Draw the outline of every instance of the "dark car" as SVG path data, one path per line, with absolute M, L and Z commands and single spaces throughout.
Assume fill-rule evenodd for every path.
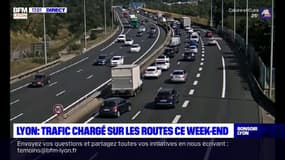
M 196 54 L 192 52 L 186 51 L 185 51 L 183 55 L 183 60 L 188 61 L 195 61 L 196 56 L 195 58 L 195 56 Z
M 49 76 L 45 74 L 36 74 L 34 77 L 34 78 L 30 85 L 32 87 L 42 87 L 50 83 L 51 81 L 50 76 Z
M 206 31 L 205 37 L 211 38 L 213 35 L 213 33 L 209 31 L 207 33 Z
M 138 31 L 140 32 L 137 32 L 136 36 L 139 37 L 143 36 L 143 32 L 142 31 Z
M 164 54 L 164 55 L 169 56 L 167 57 L 173 58 L 175 54 L 177 54 L 179 52 L 179 48 L 177 47 L 167 47 L 166 49 L 165 47 Z
M 176 28 L 175 30 L 174 28 L 174 35 L 177 36 L 181 36 L 181 32 L 180 29 Z
M 101 107 L 100 106 L 99 115 L 102 116 L 113 116 L 120 117 L 121 113 L 127 112 L 131 111 L 131 103 L 126 100 L 126 99 L 118 97 L 113 97 L 105 99 Z
M 109 60 L 108 56 L 106 55 L 99 55 L 93 64 L 94 65 L 106 65 Z
M 155 98 L 154 103 L 157 106 L 169 106 L 174 108 L 177 102 L 178 104 L 179 100 L 179 95 L 175 89 L 171 88 L 160 88 L 158 91 L 158 92 Z

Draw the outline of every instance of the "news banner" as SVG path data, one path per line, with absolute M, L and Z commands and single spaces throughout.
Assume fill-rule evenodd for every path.
M 144 123 L 134 124 L 122 123 L 118 124 L 114 123 L 100 124 L 48 124 L 22 123 L 15 123 L 13 126 L 13 138 L 221 138 L 225 139 L 242 138 L 260 138 L 264 137 L 273 138 L 285 138 L 285 124 L 244 124 L 222 123 L 209 124 L 207 123 L 183 123 L 179 124 L 155 123 Z

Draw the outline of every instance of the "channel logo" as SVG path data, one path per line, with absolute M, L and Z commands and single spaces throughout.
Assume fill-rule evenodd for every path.
M 28 8 L 26 7 L 13 7 L 13 19 L 27 19 L 28 17 Z
M 272 9 L 271 8 L 267 8 L 263 7 L 261 8 L 260 9 L 260 16 L 262 20 L 270 20 L 272 17 Z

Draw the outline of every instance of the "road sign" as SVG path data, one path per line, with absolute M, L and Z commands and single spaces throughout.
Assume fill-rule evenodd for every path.
M 63 105 L 59 104 L 55 104 L 53 107 L 53 113 L 58 115 L 62 114 L 64 110 Z

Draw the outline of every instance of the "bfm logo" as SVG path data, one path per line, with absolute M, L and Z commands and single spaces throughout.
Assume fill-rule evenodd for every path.
M 27 19 L 28 17 L 28 8 L 26 7 L 13 7 L 13 19 Z

